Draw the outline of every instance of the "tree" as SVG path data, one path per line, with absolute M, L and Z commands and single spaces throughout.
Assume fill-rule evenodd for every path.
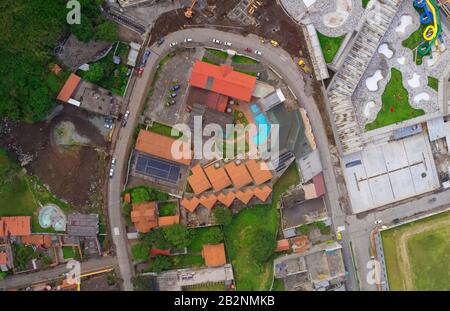
M 252 244 L 250 245 L 251 249 L 251 253 L 253 257 L 257 262 L 261 263 L 265 263 L 273 254 L 276 247 L 276 236 L 269 231 L 265 229 L 256 229 L 250 233 L 252 237 Z
M 151 270 L 154 272 L 160 273 L 161 271 L 168 270 L 172 267 L 172 262 L 170 257 L 161 255 L 157 255 L 154 259 L 152 259 L 150 264 L 151 266 Z
M 155 247 L 159 249 L 166 250 L 170 249 L 171 245 L 167 240 L 162 229 L 163 228 L 157 228 L 145 234 L 141 234 L 140 236 L 140 240 L 150 245 L 154 245 Z
M 114 42 L 118 40 L 117 24 L 111 21 L 107 20 L 104 21 L 104 22 L 98 25 L 95 29 L 95 39 L 101 41 Z
M 93 83 L 97 83 L 98 82 L 102 79 L 104 75 L 104 71 L 102 65 L 98 62 L 91 64 L 90 67 L 89 71 L 87 71 L 84 77 L 87 80 Z
M 217 244 L 223 241 L 223 235 L 222 230 L 218 227 L 211 227 L 207 232 L 207 240 L 209 244 Z
M 90 18 L 84 14 L 82 12 L 81 17 L 81 22 L 80 24 L 76 24 L 70 25 L 70 30 L 77 38 L 79 40 L 86 43 L 90 41 L 94 38 L 94 27 L 92 22 Z
M 139 275 L 137 276 L 131 278 L 133 279 L 131 279 L 134 289 L 138 291 L 153 291 L 155 288 L 155 279 L 152 277 L 148 277 Z
M 232 215 L 231 211 L 227 208 L 223 207 L 216 207 L 214 210 L 214 216 L 218 224 L 225 226 L 229 225 L 231 223 L 232 219 Z
M 147 260 L 149 259 L 150 251 L 150 245 L 146 243 L 142 242 L 138 243 L 133 245 L 131 250 L 133 259 L 137 261 L 143 260 Z
M 175 224 L 170 226 L 163 228 L 164 235 L 167 240 L 173 248 L 183 248 L 189 246 L 191 241 L 191 234 L 184 225 L 180 224 Z

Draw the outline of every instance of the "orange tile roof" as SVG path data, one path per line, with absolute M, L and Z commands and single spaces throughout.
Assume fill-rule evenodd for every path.
M 217 199 L 216 195 L 212 194 L 206 196 L 204 195 L 202 195 L 199 199 L 200 204 L 201 204 L 205 207 L 209 209 L 212 209 L 217 201 Z
M 263 202 L 265 202 L 269 196 L 272 192 L 272 188 L 270 186 L 266 185 L 262 187 L 263 188 L 257 187 L 253 189 L 254 194 L 257 198 Z
M 0 265 L 5 265 L 9 264 L 9 258 L 8 253 L 4 252 L 0 252 Z
M 196 197 L 191 198 L 193 199 L 183 198 L 181 202 L 181 206 L 188 210 L 189 212 L 193 213 L 199 204 L 199 199 Z
M 196 165 L 191 169 L 192 175 L 189 176 L 187 180 L 188 180 L 189 184 L 193 190 L 195 194 L 199 194 L 211 188 L 211 184 L 207 178 L 205 173 L 200 165 Z
M 251 99 L 256 82 L 256 77 L 241 73 L 233 70 L 233 67 L 225 65 L 218 66 L 200 61 L 196 61 L 193 68 L 189 84 L 196 87 L 208 90 L 234 98 L 249 102 Z
M 290 246 L 289 244 L 289 240 L 285 239 L 281 240 L 278 240 L 277 242 L 277 246 L 275 250 L 275 252 L 280 252 L 289 250 Z
M 58 100 L 65 102 L 69 102 L 68 101 L 77 87 L 81 79 L 80 77 L 72 73 L 71 73 L 57 97 L 57 101 Z
M 54 65 L 51 70 L 55 75 L 58 75 L 62 69 L 58 64 L 54 64 Z
M 300 235 L 302 236 L 298 236 L 291 239 L 293 243 L 292 248 L 295 253 L 302 253 L 309 249 L 311 245 L 310 244 L 309 239 L 307 235 Z
M 246 166 L 256 185 L 259 185 L 270 180 L 273 176 L 270 170 L 267 165 L 264 161 L 257 161 L 253 159 L 251 160 L 246 161 Z
M 132 193 L 129 192 L 125 193 L 124 198 L 124 202 L 129 203 L 131 203 L 131 194 Z
M 31 234 L 31 216 L 13 216 L 11 217 L 0 217 L 0 237 L 15 236 L 25 236 Z
M 232 184 L 230 179 L 226 173 L 224 167 L 215 168 L 215 165 L 211 165 L 204 169 L 204 170 L 207 176 L 211 183 L 213 188 L 216 192 L 220 191 L 229 186 Z
M 222 192 L 217 197 L 218 201 L 220 202 L 227 207 L 229 207 L 234 201 L 236 197 L 236 194 L 233 192 L 231 191 L 227 193 L 226 194 Z
M 240 189 L 240 188 L 249 184 L 252 182 L 252 179 L 246 168 L 246 166 L 242 163 L 238 165 L 235 161 L 232 161 L 224 165 L 226 171 L 231 179 L 235 188 Z
M 246 204 L 250 201 L 254 194 L 252 190 L 251 189 L 247 189 L 243 191 L 240 191 L 236 192 L 236 198 L 243 202 L 242 203 Z
M 46 235 L 33 234 L 33 235 L 22 236 L 22 243 L 28 245 L 41 246 L 45 246 L 43 247 L 47 248 L 51 247 L 51 237 L 50 235 Z
M 187 158 L 177 159 L 172 156 L 171 148 L 176 139 L 158 134 L 153 132 L 147 131 L 142 129 L 139 133 L 136 143 L 136 150 L 168 160 L 185 165 L 189 165 L 192 157 L 192 153 L 191 150 L 187 150 L 188 155 Z
M 215 267 L 222 266 L 226 264 L 226 260 L 224 244 L 222 243 L 221 243 L 216 245 L 212 245 L 208 244 L 203 246 L 202 255 L 205 261 L 205 265 L 209 267 Z
M 158 221 L 158 225 L 161 227 L 167 226 L 175 224 L 179 224 L 180 222 L 180 217 L 179 215 L 176 215 L 172 216 L 167 216 L 159 217 Z
M 139 204 L 133 204 L 133 209 L 131 213 L 131 219 L 135 226 L 137 230 L 142 233 L 145 233 L 158 226 L 156 215 L 156 202 L 146 202 Z

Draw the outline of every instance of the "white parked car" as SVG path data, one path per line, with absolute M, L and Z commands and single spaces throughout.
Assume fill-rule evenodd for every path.
M 173 47 L 177 45 L 179 43 L 175 42 L 171 42 L 173 43 L 170 43 L 170 47 Z
M 253 52 L 257 55 L 261 56 L 262 55 L 261 51 L 257 50 L 256 50 Z
M 224 44 L 226 46 L 232 46 L 232 43 L 230 42 L 225 41 Z
M 221 44 L 221 42 L 217 39 L 212 39 L 212 42 L 217 44 Z
M 114 168 L 111 168 L 109 172 L 109 177 L 112 178 L 114 174 Z
M 124 120 L 127 120 L 129 116 L 130 112 L 128 109 L 125 113 L 124 118 Z
M 381 220 L 375 220 L 374 224 L 376 225 L 381 224 L 382 224 L 383 221 Z
M 113 157 L 111 163 L 111 165 L 114 169 L 116 163 L 116 159 L 117 158 Z
M 191 39 L 193 38 L 186 38 L 184 41 L 186 43 L 194 41 Z

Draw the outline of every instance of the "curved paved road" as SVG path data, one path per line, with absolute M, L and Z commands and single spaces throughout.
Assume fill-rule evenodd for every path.
M 120 210 L 120 193 L 123 189 L 123 183 L 133 132 L 139 115 L 142 110 L 150 82 L 160 58 L 170 50 L 169 44 L 174 41 L 181 43 L 188 37 L 193 39 L 193 45 L 215 46 L 210 39 L 216 38 L 222 41 L 228 41 L 232 43 L 232 49 L 244 54 L 244 49 L 248 47 L 260 50 L 263 56 L 258 56 L 250 53 L 252 57 L 259 58 L 263 64 L 267 65 L 277 72 L 290 87 L 302 106 L 306 109 L 315 135 L 318 148 L 321 156 L 327 190 L 327 201 L 335 227 L 344 225 L 345 215 L 338 205 L 338 196 L 336 180 L 329 151 L 330 149 L 320 113 L 313 98 L 305 94 L 305 85 L 302 74 L 288 53 L 280 48 L 275 48 L 268 44 L 262 44 L 256 35 L 243 36 L 211 29 L 196 28 L 194 29 L 186 29 L 172 33 L 166 36 L 164 44 L 159 47 L 151 46 L 152 53 L 148 61 L 142 77 L 137 80 L 132 90 L 129 106 L 130 114 L 128 124 L 125 128 L 121 128 L 114 153 L 117 160 L 116 175 L 110 180 L 109 189 L 109 210 L 110 224 L 117 254 L 121 275 L 124 281 L 123 286 L 125 290 L 132 290 L 130 279 L 133 273 L 127 247 L 127 240 Z M 347 235 L 343 234 L 344 261 L 352 279 L 353 272 L 348 244 L 345 240 Z M 121 232 L 117 235 L 113 234 L 115 226 Z M 350 285 L 350 290 L 354 286 Z

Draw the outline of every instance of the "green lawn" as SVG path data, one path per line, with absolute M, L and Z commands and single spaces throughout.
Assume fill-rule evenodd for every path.
M 430 76 L 429 78 L 428 76 L 428 86 L 433 89 L 437 92 L 439 91 L 439 80 L 436 78 Z
M 269 290 L 273 279 L 272 259 L 262 265 L 258 264 L 254 259 L 249 246 L 252 245 L 252 241 L 248 233 L 255 229 L 263 229 L 268 230 L 275 235 L 277 232 L 280 220 L 280 215 L 276 205 L 282 193 L 286 191 L 289 186 L 300 183 L 300 179 L 294 162 L 277 182 L 274 186 L 273 191 L 273 201 L 271 205 L 258 205 L 243 210 L 233 217 L 232 223 L 224 228 L 225 239 L 229 257 L 233 266 L 236 283 L 238 290 Z
M 149 131 L 165 136 L 170 137 L 177 138 L 181 137 L 181 133 L 180 132 L 177 136 L 173 136 L 171 135 L 172 129 L 172 127 L 156 122 L 153 122 L 151 127 L 148 128 Z
M 413 58 L 415 58 L 416 56 L 416 50 L 415 50 L 423 41 L 424 43 L 423 33 L 428 25 L 426 25 L 420 24 L 419 28 L 415 31 L 407 38 L 403 41 L 402 42 L 402 46 L 403 46 L 412 50 Z M 421 65 L 423 56 L 418 53 L 417 53 L 416 63 L 417 65 Z M 415 7 L 414 7 L 419 15 L 424 11 Z M 430 53 L 426 54 L 429 55 Z
M 318 37 L 322 50 L 326 63 L 330 63 L 332 62 L 334 57 L 339 49 L 345 37 L 345 35 L 340 37 L 329 37 L 324 35 L 319 32 L 317 32 Z
M 400 122 L 420 116 L 425 114 L 425 110 L 412 108 L 409 103 L 408 92 L 403 85 L 403 80 L 402 73 L 398 70 L 392 67 L 391 72 L 392 76 L 385 89 L 382 95 L 382 107 L 375 120 L 371 123 L 365 125 L 366 130 L 371 130 Z
M 170 196 L 166 193 L 149 187 L 142 186 L 138 186 L 134 188 L 130 188 L 126 190 L 121 194 L 123 198 L 125 193 L 131 193 L 131 198 L 132 204 L 139 204 L 148 201 L 165 201 L 169 200 Z
M 129 46 L 119 42 L 119 46 L 116 52 L 116 56 L 121 56 L 121 64 L 117 65 L 113 63 L 113 58 L 116 47 L 115 43 L 113 47 L 107 56 L 96 62 L 101 68 L 103 73 L 99 80 L 91 78 L 91 73 L 78 70 L 77 73 L 80 77 L 111 91 L 115 94 L 123 97 L 125 89 L 129 77 L 126 75 L 128 70 L 128 66 L 126 64 L 127 59 L 129 50 Z
M 217 244 L 223 241 L 223 234 L 221 228 L 218 226 L 214 226 L 212 227 L 207 227 L 192 229 L 192 238 L 191 243 L 188 249 L 190 253 L 201 253 L 202 249 L 203 249 L 203 245 L 208 244 Z
M 284 284 L 283 279 L 275 279 L 273 284 L 272 291 L 285 291 L 285 287 Z
M 256 64 L 260 63 L 256 60 L 242 55 L 234 55 L 232 58 L 232 62 L 238 64 Z
M 176 202 L 165 202 L 158 205 L 159 216 L 172 216 L 176 214 L 177 204 Z
M 54 232 L 52 227 L 45 229 L 40 227 L 38 221 L 38 213 L 39 203 L 43 205 L 48 203 L 52 203 L 57 205 L 66 213 L 71 211 L 72 209 L 68 204 L 53 196 L 37 177 L 28 175 L 22 171 L 22 168 L 11 158 L 7 154 L 4 150 L 0 149 L 0 216 L 32 216 L 31 221 L 32 232 Z
M 200 255 L 187 254 L 183 255 L 171 256 L 172 268 L 170 269 L 180 269 L 187 268 L 200 267 L 204 265 L 204 261 L 202 256 Z
M 365 8 L 366 8 L 368 4 L 370 1 L 371 0 L 362 0 L 362 7 Z
M 131 252 L 133 260 L 135 261 L 148 260 L 148 259 L 150 255 L 150 246 L 148 243 L 144 242 L 140 242 L 135 244 L 131 247 Z
M 413 289 L 426 291 L 435 290 L 450 290 L 450 275 L 448 264 L 450 261 L 450 227 L 443 223 L 441 226 L 412 235 L 407 241 L 407 246 L 411 268 L 412 277 Z M 450 219 L 450 213 L 446 212 L 403 225 L 389 230 L 383 231 L 381 235 L 388 276 L 390 290 L 405 290 L 405 286 L 401 272 L 404 266 L 400 259 L 398 252 L 398 240 L 401 235 L 413 230 L 417 230 L 425 225 L 429 225 Z
M 208 53 L 213 55 L 225 61 L 228 57 L 228 53 L 227 52 L 215 49 L 211 49 L 207 48 L 206 50 Z
M 75 250 L 73 246 L 63 246 L 62 248 L 63 254 L 63 258 L 66 259 L 73 259 L 75 256 Z
M 234 72 L 235 71 L 245 74 L 256 77 L 256 75 L 257 73 L 253 71 L 246 70 L 242 70 L 237 68 L 234 68 Z
M 202 61 L 204 62 L 218 66 L 221 64 L 219 63 L 214 61 L 205 56 L 203 58 L 202 56 Z

